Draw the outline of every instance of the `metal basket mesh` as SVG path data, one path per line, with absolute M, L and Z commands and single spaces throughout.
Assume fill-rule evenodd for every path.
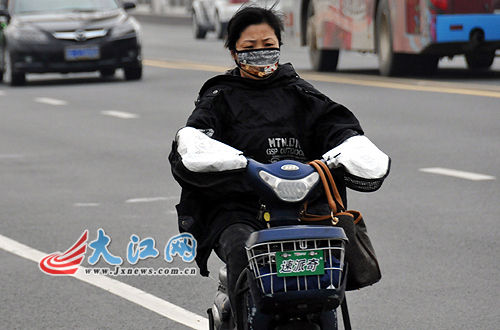
M 278 292 L 299 291 L 317 289 L 338 288 L 342 281 L 342 277 L 344 266 L 345 242 L 340 239 L 323 238 L 325 239 L 313 239 L 301 240 L 279 241 L 260 243 L 247 248 L 247 253 L 250 266 L 258 285 L 264 294 L 273 294 Z M 276 267 L 276 252 L 297 251 L 312 251 L 315 250 L 322 250 L 324 255 L 324 265 L 325 273 L 322 275 L 312 275 L 296 276 L 278 277 Z

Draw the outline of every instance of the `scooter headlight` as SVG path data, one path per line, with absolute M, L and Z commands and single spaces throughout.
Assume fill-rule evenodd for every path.
M 260 171 L 259 174 L 260 178 L 274 191 L 278 198 L 284 201 L 289 202 L 299 202 L 303 200 L 319 179 L 319 174 L 315 172 L 301 179 L 296 180 L 292 180 L 282 179 L 272 175 L 264 171 Z

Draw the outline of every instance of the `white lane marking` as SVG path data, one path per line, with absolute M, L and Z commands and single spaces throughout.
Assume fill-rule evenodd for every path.
M 109 110 L 111 111 L 102 111 L 101 113 L 102 115 L 114 117 L 122 119 L 135 119 L 139 117 L 139 115 L 131 113 Z
M 166 214 L 177 214 L 177 211 L 175 210 L 171 210 L 166 212 L 168 213 Z
M 132 198 L 125 201 L 127 203 L 144 203 L 151 202 L 164 201 L 177 199 L 180 198 L 176 196 L 173 196 L 169 197 L 152 197 L 136 198 Z
M 85 203 L 74 203 L 73 205 L 76 207 L 96 207 L 100 205 L 99 203 L 87 202 Z
M 497 179 L 493 176 L 482 174 L 463 171 L 453 169 L 449 169 L 445 168 L 436 167 L 434 168 L 421 168 L 420 171 L 428 173 L 436 174 L 455 177 L 470 180 L 477 181 L 492 180 Z
M 4 96 L 5 94 L 5 92 L 0 90 L 0 96 Z
M 193 329 L 208 329 L 208 319 L 191 312 L 169 302 L 161 299 L 146 292 L 111 278 L 100 275 L 86 275 L 84 271 L 85 267 L 80 267 L 80 270 L 71 277 L 95 286 L 118 296 L 152 311 L 156 313 Z M 37 263 L 49 254 L 37 250 L 4 236 L 0 234 L 0 248 L 8 252 Z
M 57 106 L 61 106 L 69 104 L 66 101 L 52 98 L 43 97 L 39 97 L 35 99 L 36 102 L 41 103 Z

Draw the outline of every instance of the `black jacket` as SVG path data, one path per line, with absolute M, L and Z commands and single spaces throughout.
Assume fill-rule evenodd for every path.
M 347 108 L 334 102 L 298 76 L 291 64 L 284 64 L 267 80 L 254 80 L 240 77 L 237 68 L 224 75 L 217 76 L 207 81 L 200 90 L 195 109 L 189 118 L 186 126 L 197 128 L 213 138 L 244 152 L 245 156 L 264 163 L 269 163 L 285 159 L 291 159 L 303 162 L 321 158 L 323 154 L 341 143 L 348 138 L 363 133 L 358 121 Z M 202 275 L 208 275 L 206 264 L 214 243 L 223 229 L 236 222 L 248 223 L 257 229 L 261 226 L 256 220 L 260 206 L 258 197 L 243 179 L 242 171 L 231 171 L 212 173 L 193 173 L 183 165 L 175 140 L 169 157 L 174 177 L 182 187 L 181 201 L 177 208 L 179 220 L 179 228 L 181 232 L 191 232 L 197 240 L 198 246 L 196 259 Z M 342 182 L 343 175 L 336 170 L 338 187 L 345 201 L 345 186 Z

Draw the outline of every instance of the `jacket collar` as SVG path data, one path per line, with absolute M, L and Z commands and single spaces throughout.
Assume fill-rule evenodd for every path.
M 223 85 L 247 89 L 258 89 L 271 88 L 286 85 L 300 78 L 293 67 L 290 63 L 285 63 L 287 64 L 279 65 L 278 70 L 267 79 L 259 80 L 241 77 L 240 74 L 239 68 L 235 68 L 226 72 L 226 74 L 216 76 L 208 80 L 203 86 L 200 91 L 200 95 L 202 95 L 210 88 L 217 85 Z

